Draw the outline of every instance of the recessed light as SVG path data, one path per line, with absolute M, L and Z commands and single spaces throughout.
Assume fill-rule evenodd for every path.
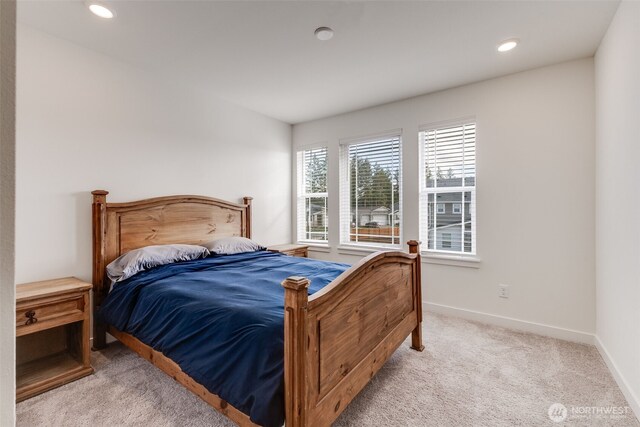
M 115 13 L 104 5 L 97 2 L 86 2 L 87 6 L 92 13 L 102 18 L 107 19 L 112 19 L 115 15 Z
M 328 27 L 320 27 L 315 30 L 314 34 L 319 40 L 324 41 L 331 39 L 333 37 L 334 33 L 332 29 Z
M 518 45 L 519 41 L 518 39 L 511 39 L 503 41 L 499 44 L 497 50 L 500 52 L 505 52 L 509 51 L 513 49 Z

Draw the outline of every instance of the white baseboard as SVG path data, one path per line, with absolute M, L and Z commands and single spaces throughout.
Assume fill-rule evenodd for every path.
M 603 344 L 596 334 L 594 338 L 595 345 L 601 356 L 626 399 L 630 407 L 639 421 L 640 421 L 640 400 L 631 389 Z
M 435 303 L 423 302 L 425 310 L 437 313 L 454 316 L 466 319 L 536 334 L 569 341 L 593 345 L 595 336 L 591 333 L 568 329 L 532 322 L 486 313 L 449 306 Z

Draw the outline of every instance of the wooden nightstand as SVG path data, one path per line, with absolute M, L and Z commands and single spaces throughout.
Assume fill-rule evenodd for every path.
M 274 252 L 282 253 L 287 255 L 301 257 L 308 257 L 308 245 L 300 244 L 284 244 L 282 245 L 277 245 L 268 247 L 267 250 Z
M 16 290 L 16 401 L 23 400 L 87 375 L 94 373 L 90 363 L 90 305 L 89 292 L 93 285 L 72 277 L 17 285 Z

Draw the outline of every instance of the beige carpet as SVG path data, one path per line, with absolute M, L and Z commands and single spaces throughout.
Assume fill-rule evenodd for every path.
M 623 407 L 627 404 L 595 348 L 429 313 L 424 321 L 425 351 L 421 353 L 410 350 L 407 344 L 403 345 L 359 396 L 352 402 L 335 424 L 339 426 L 554 426 L 548 415 L 548 407 L 554 403 L 562 403 L 569 409 L 568 417 L 563 425 L 640 426 L 630 409 L 628 414 L 616 417 L 595 415 L 579 417 L 571 413 L 571 407 Z M 106 351 L 92 354 L 96 374 L 20 403 L 17 407 L 18 426 L 232 426 L 230 422 L 156 368 L 119 344 L 112 344 Z

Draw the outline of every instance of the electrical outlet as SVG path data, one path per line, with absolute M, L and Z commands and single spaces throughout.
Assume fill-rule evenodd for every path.
M 499 284 L 498 287 L 498 296 L 501 298 L 509 299 L 509 285 L 501 284 Z

